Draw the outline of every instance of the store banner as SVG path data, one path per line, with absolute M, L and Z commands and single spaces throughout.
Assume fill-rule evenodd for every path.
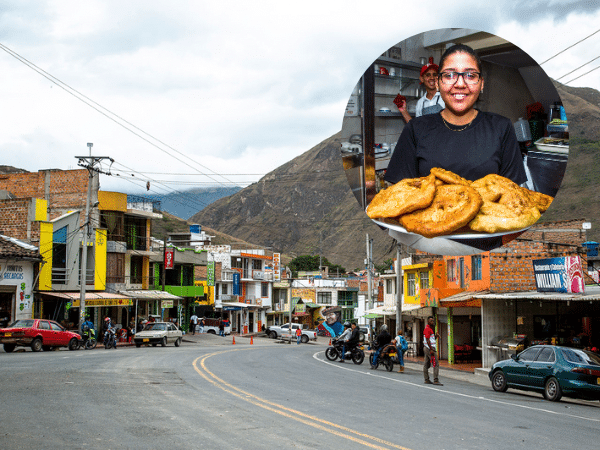
M 164 309 L 173 308 L 174 304 L 174 301 L 172 300 L 162 300 L 161 303 L 161 308 Z
M 215 263 L 214 261 L 210 261 L 207 265 L 207 285 L 210 286 L 215 286 Z
M 165 247 L 164 258 L 164 265 L 165 269 L 173 269 L 174 267 L 174 248 L 172 247 L 167 247 L 166 249 Z
M 542 292 L 583 293 L 585 286 L 583 279 L 581 260 L 579 256 L 563 257 L 533 260 L 533 265 L 537 291 Z
M 277 282 L 281 281 L 281 276 L 280 257 L 280 253 L 274 253 L 273 256 L 273 282 Z
M 241 295 L 240 273 L 238 272 L 234 272 L 233 275 L 233 295 Z

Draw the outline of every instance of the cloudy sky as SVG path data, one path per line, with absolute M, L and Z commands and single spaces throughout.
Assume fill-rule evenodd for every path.
M 34 171 L 51 168 L 78 168 L 76 156 L 88 154 L 87 142 L 93 143 L 93 155 L 113 157 L 112 176 L 101 177 L 102 189 L 128 191 L 139 189 L 150 179 L 153 192 L 165 192 L 213 183 L 246 185 L 340 130 L 344 108 L 355 83 L 373 60 L 392 45 L 415 34 L 433 29 L 452 27 L 477 29 L 495 34 L 516 44 L 540 63 L 600 29 L 600 5 L 598 1 L 545 0 L 481 2 L 433 1 L 424 2 L 380 1 L 367 2 L 330 0 L 294 2 L 272 1 L 245 2 L 228 0 L 211 1 L 93 0 L 80 1 L 0 0 L 0 116 L 0 163 Z M 541 66 L 555 80 L 600 55 L 600 32 Z M 600 69 L 567 84 L 600 89 Z M 600 66 L 600 58 L 559 81 L 566 82 Z

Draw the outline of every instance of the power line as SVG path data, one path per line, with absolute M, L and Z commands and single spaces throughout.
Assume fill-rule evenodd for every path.
M 593 33 L 578 41 L 566 48 L 554 55 L 549 58 L 541 63 L 539 64 L 542 65 L 551 60 L 557 56 L 563 53 L 569 49 L 582 42 L 594 35 L 600 32 L 600 29 L 593 32 Z
M 600 56 L 596 57 L 573 70 L 558 78 L 555 80 L 557 81 L 578 70 L 583 67 L 600 58 Z
M 571 83 L 571 82 L 576 80 L 596 70 L 600 68 L 600 66 L 597 67 L 587 72 L 565 83 L 566 84 Z
M 148 143 L 154 147 L 201 174 L 212 178 L 210 175 L 206 174 L 191 166 L 186 162 L 162 148 L 151 140 L 155 141 L 189 160 L 199 166 L 218 176 L 220 175 L 198 162 L 145 131 L 113 112 L 88 97 L 34 64 L 19 54 L 0 43 L 0 48 L 19 61 L 68 93 L 126 130 Z M 213 178 L 216 183 L 220 183 L 219 181 Z M 226 177 L 221 177 L 230 182 Z M 140 132 L 139 133 L 133 130 L 134 129 Z

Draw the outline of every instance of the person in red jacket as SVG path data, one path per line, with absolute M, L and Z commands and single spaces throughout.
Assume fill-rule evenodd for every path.
M 434 318 L 430 315 L 427 320 L 427 325 L 424 330 L 424 334 L 423 338 L 424 342 L 424 357 L 425 355 L 423 370 L 425 384 L 432 384 L 442 386 L 443 384 L 439 382 L 439 360 L 437 352 L 437 340 L 439 340 L 439 335 L 435 333 L 433 328 L 435 324 Z M 433 366 L 433 373 L 434 381 L 432 383 L 429 377 L 429 367 Z

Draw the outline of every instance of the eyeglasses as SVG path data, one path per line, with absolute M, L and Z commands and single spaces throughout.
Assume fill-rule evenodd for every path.
M 447 85 L 451 85 L 455 84 L 460 76 L 462 76 L 465 83 L 469 85 L 477 84 L 480 80 L 480 72 L 459 72 L 449 71 L 447 72 L 443 72 L 439 74 L 439 78 L 441 79 L 442 83 Z

